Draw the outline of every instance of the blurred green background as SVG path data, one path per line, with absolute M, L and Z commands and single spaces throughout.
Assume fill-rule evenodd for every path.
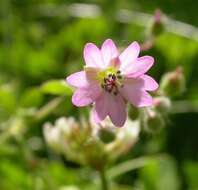
M 148 39 L 149 27 L 152 22 L 154 11 L 159 8 L 169 19 L 165 22 L 166 28 L 158 35 L 152 48 L 141 53 L 151 55 L 155 58 L 156 64 L 151 70 L 150 74 L 159 81 L 163 73 L 172 70 L 181 65 L 185 74 L 187 87 L 183 95 L 174 99 L 177 106 L 167 119 L 165 128 L 155 135 L 147 134 L 141 134 L 139 141 L 131 152 L 121 158 L 118 162 L 144 155 L 166 154 L 162 160 L 154 159 L 146 166 L 115 178 L 116 183 L 121 184 L 119 189 L 152 190 L 198 190 L 198 74 L 198 16 L 197 11 L 198 1 L 188 0 L 155 0 L 151 1 L 119 0 L 112 1 L 106 0 L 0 0 L 0 190 L 76 190 L 72 186 L 77 185 L 79 189 L 99 189 L 98 185 L 94 181 L 94 175 L 88 167 L 81 167 L 53 153 L 47 148 L 43 137 L 42 126 L 45 121 L 52 121 L 61 116 L 73 116 L 77 118 L 82 114 L 87 112 L 86 108 L 76 109 L 70 102 L 71 90 L 60 81 L 73 72 L 80 70 L 84 65 L 82 55 L 84 44 L 88 42 L 93 42 L 99 45 L 107 38 L 112 38 L 120 47 L 124 47 L 135 40 L 141 43 Z

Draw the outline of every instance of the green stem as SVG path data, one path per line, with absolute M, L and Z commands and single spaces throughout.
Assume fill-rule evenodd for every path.
M 115 166 L 108 171 L 108 175 L 110 179 L 112 179 L 120 175 L 122 175 L 122 174 L 135 169 L 140 168 L 144 166 L 149 163 L 149 161 L 152 159 L 149 157 L 140 157 L 142 158 L 138 158 L 126 161 L 116 166 Z
M 109 190 L 108 185 L 107 179 L 106 175 L 105 168 L 103 168 L 98 172 L 100 173 L 101 185 L 101 190 Z
M 45 118 L 47 116 L 56 108 L 61 104 L 65 97 L 63 96 L 59 96 L 61 97 L 57 97 L 48 102 L 47 104 L 40 108 L 40 110 L 38 110 L 35 114 L 35 119 L 37 120 L 41 120 Z

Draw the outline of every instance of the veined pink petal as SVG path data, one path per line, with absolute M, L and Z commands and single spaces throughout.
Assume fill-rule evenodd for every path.
M 105 95 L 108 93 L 104 92 L 102 93 L 101 94 L 99 98 L 98 96 L 98 98 L 95 102 L 95 107 L 93 112 L 95 121 L 98 123 L 105 119 L 108 114 L 108 96 Z
M 98 113 L 94 107 L 91 111 L 91 118 L 94 122 L 95 120 L 95 123 L 99 124 L 103 121 L 101 120 L 104 120 L 106 116 L 105 115 L 104 119 L 100 119 L 102 118 L 98 115 Z
M 153 91 L 157 89 L 159 85 L 157 83 L 153 78 L 147 75 L 144 74 L 140 76 L 135 78 L 125 78 L 125 81 L 123 81 L 127 84 L 124 84 L 129 86 L 130 84 L 131 88 L 133 88 L 143 90 Z
M 144 75 L 140 76 L 140 79 L 142 79 L 144 83 L 144 89 L 150 91 L 155 91 L 159 86 L 157 82 L 151 77 L 147 75 Z
M 123 71 L 127 69 L 129 65 L 133 63 L 137 58 L 140 52 L 140 47 L 138 43 L 136 42 L 131 43 L 120 55 L 119 58 L 121 62 L 121 68 L 119 68 Z
M 67 83 L 72 86 L 76 87 L 81 88 L 85 87 L 89 85 L 89 83 L 87 79 L 87 77 L 85 71 L 79 71 L 81 72 L 77 72 L 73 74 L 72 74 L 66 78 Z
M 124 71 L 125 75 L 129 78 L 137 77 L 147 72 L 152 66 L 154 62 L 154 61 L 153 57 L 149 56 L 142 56 L 144 57 L 137 58 L 137 60 L 133 63 L 129 64 L 127 70 Z
M 87 88 L 78 88 L 74 93 L 72 97 L 72 103 L 77 106 L 80 107 L 86 106 L 94 102 L 99 96 L 101 92 L 101 91 L 100 87 L 99 87 L 95 85 L 92 85 Z
M 98 123 L 105 119 L 108 114 L 111 119 L 111 120 L 115 126 L 119 127 L 123 126 L 126 120 L 127 115 L 126 112 L 126 106 L 124 101 L 122 97 L 119 95 L 116 96 L 108 93 L 109 92 L 103 92 L 103 94 L 96 100 L 95 104 L 95 108 L 93 112 L 94 116 L 93 116 L 95 121 Z
M 130 84 L 132 83 L 125 83 L 123 87 L 119 89 L 123 97 L 127 100 L 132 104 L 137 107 L 151 106 L 153 104 L 153 100 L 151 96 L 143 89 L 143 83 L 136 83 L 133 85 Z
M 91 67 L 97 67 L 99 68 L 104 67 L 104 63 L 102 58 L 100 49 L 94 44 L 92 43 L 88 43 L 85 45 L 84 52 L 84 58 L 86 65 L 86 66 Z
M 109 65 L 110 65 L 111 61 L 118 57 L 118 51 L 116 46 L 112 40 L 110 39 L 108 39 L 102 44 L 101 51 L 103 59 L 104 62 L 106 67 Z
M 112 96 L 111 94 L 111 99 L 110 97 L 108 105 L 109 107 L 109 117 L 110 117 L 113 124 L 118 127 L 122 127 L 124 124 L 126 120 L 127 115 L 126 110 L 126 106 L 123 98 L 119 95 L 114 96 L 114 95 Z
M 72 97 L 72 103 L 77 106 L 80 107 L 86 106 L 90 104 L 94 101 L 90 95 L 89 97 L 89 94 L 87 90 L 83 89 L 77 89 L 74 93 Z
M 97 78 L 97 74 L 99 71 L 99 69 L 95 68 L 86 67 L 85 70 L 86 71 L 75 72 L 77 73 L 72 74 L 66 78 L 67 83 L 72 86 L 79 88 L 83 88 L 87 87 L 91 85 L 97 85 L 98 83 Z
M 97 79 L 98 72 L 100 72 L 100 69 L 99 68 L 91 67 L 84 67 L 85 73 L 86 73 L 86 77 L 89 82 L 98 82 Z

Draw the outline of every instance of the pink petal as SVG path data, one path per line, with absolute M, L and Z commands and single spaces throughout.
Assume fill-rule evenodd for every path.
M 75 91 L 72 97 L 72 103 L 77 106 L 80 107 L 86 106 L 94 102 L 99 96 L 101 92 L 101 90 L 98 86 L 94 85 L 91 86 L 87 88 L 80 88 Z
M 105 116 L 109 115 L 110 118 L 114 125 L 119 127 L 123 126 L 126 120 L 126 116 L 127 116 L 125 107 L 126 107 L 125 103 L 122 97 L 119 95 L 116 96 L 108 93 L 109 92 L 103 92 L 103 94 L 96 100 L 95 107 L 94 112 L 93 110 L 94 118 L 95 122 L 99 123 L 107 117 Z
M 151 77 L 147 75 L 144 75 L 140 76 L 140 79 L 142 79 L 144 83 L 144 89 L 150 91 L 155 91 L 159 86 L 157 82 Z
M 99 124 L 104 120 L 106 116 L 105 116 L 103 120 L 102 117 L 98 115 L 98 113 L 94 107 L 93 110 L 91 112 L 91 120 L 98 124 Z
M 86 66 L 91 67 L 96 67 L 101 68 L 99 67 L 104 67 L 104 65 L 100 50 L 98 48 L 95 44 L 91 43 L 87 43 L 85 46 L 84 51 L 84 58 L 86 65 Z
M 110 97 L 108 104 L 109 110 L 109 117 L 110 117 L 113 124 L 118 127 L 122 127 L 124 124 L 126 120 L 127 115 L 126 112 L 126 105 L 122 97 L 119 95 L 113 96 L 115 95 L 111 95 L 111 99 Z
M 126 69 L 127 69 L 128 65 L 133 63 L 137 58 L 140 52 L 140 47 L 138 43 L 136 42 L 131 43 L 124 51 L 123 51 L 119 57 L 119 58 L 121 62 L 121 69 L 122 71 Z
M 108 97 L 106 96 L 106 92 L 103 92 L 100 97 L 96 100 L 95 105 L 95 107 L 93 112 L 94 116 L 94 121 L 95 119 L 96 123 L 100 123 L 101 121 L 105 119 L 108 114 Z
M 153 57 L 149 56 L 144 56 L 139 58 L 134 62 L 135 63 L 130 64 L 127 70 L 125 70 L 125 76 L 126 74 L 128 78 L 133 77 L 137 77 L 147 72 L 152 66 L 154 62 L 154 61 Z
M 67 83 L 72 86 L 81 88 L 84 87 L 88 86 L 89 84 L 88 79 L 87 81 L 87 77 L 85 71 L 79 71 L 81 72 L 77 72 L 73 74 L 72 74 L 66 78 Z
M 110 65 L 111 61 L 118 57 L 118 52 L 117 48 L 114 43 L 111 39 L 107 39 L 102 45 L 101 50 L 102 55 L 105 65 L 106 66 Z
M 100 69 L 99 68 L 89 67 L 84 67 L 84 68 L 86 75 L 87 80 L 91 83 L 92 81 L 92 83 L 95 82 L 93 83 L 98 83 L 98 79 L 97 78 L 98 74 L 100 71 Z
M 133 85 L 129 83 L 125 83 L 123 87 L 119 89 L 123 97 L 127 100 L 132 104 L 137 107 L 151 106 L 153 104 L 153 100 L 151 96 L 144 90 L 143 89 L 143 83 L 136 83 Z

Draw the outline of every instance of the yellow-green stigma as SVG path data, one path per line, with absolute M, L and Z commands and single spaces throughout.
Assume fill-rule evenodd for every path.
M 119 92 L 119 87 L 123 87 L 123 76 L 121 75 L 121 71 L 116 69 L 117 68 L 111 67 L 110 67 L 107 69 L 99 72 L 98 77 L 99 80 L 101 84 L 101 86 L 106 92 L 113 93 L 115 95 L 117 95 Z

